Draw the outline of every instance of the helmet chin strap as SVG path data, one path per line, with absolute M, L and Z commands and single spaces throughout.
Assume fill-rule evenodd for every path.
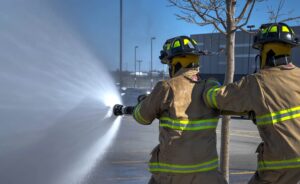
M 276 56 L 273 50 L 270 50 L 267 54 L 265 65 L 268 66 L 273 67 L 282 65 L 286 65 L 290 63 L 291 63 L 291 59 L 290 55 L 285 54 L 279 55 Z
M 169 64 L 169 76 L 172 77 L 182 68 L 195 68 L 199 67 L 199 64 L 194 63 L 190 63 L 188 66 L 184 67 L 179 63 L 178 63 L 175 65 Z
M 261 55 L 259 54 L 257 54 L 255 58 L 255 68 L 254 73 L 257 73 L 258 71 L 258 64 L 257 60 L 259 59 L 259 65 L 261 68 Z
M 169 73 L 169 77 L 172 78 L 175 73 L 172 65 L 171 64 L 167 65 L 170 67 L 168 67 Z M 174 73 L 173 74 L 173 72 L 174 72 Z

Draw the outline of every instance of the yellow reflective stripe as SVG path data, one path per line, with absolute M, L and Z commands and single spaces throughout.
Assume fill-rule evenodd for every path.
M 261 30 L 263 34 L 267 32 L 267 28 L 265 28 Z
M 277 26 L 273 26 L 270 30 L 269 32 L 277 32 Z
M 290 32 L 287 26 L 282 26 L 282 32 Z
M 294 159 L 287 160 L 273 161 L 264 161 L 258 162 L 258 170 L 277 170 L 281 169 L 296 168 L 300 168 L 300 158 L 296 158 Z
M 218 87 L 215 86 L 211 88 L 210 88 L 206 94 L 206 99 L 208 103 L 209 106 L 212 107 L 213 107 L 213 103 L 211 98 L 211 94 L 214 89 Z
M 176 48 L 181 46 L 180 41 L 178 40 L 174 42 L 173 48 Z
M 149 165 L 149 170 L 152 172 L 159 172 L 178 173 L 189 173 L 202 172 L 214 170 L 218 168 L 218 158 L 211 160 L 210 161 L 198 164 L 188 165 L 184 165 L 170 164 L 158 162 L 150 162 Z
M 196 127 L 194 128 L 186 127 L 177 126 L 166 124 L 162 124 L 161 122 L 160 126 L 163 127 L 169 128 L 177 130 L 188 131 L 192 131 L 203 130 L 214 129 L 218 126 L 215 125 L 207 126 Z
M 187 45 L 190 41 L 188 39 L 184 39 L 184 45 Z
M 168 117 L 161 117 L 160 120 L 164 120 L 172 122 L 174 122 L 182 124 L 198 124 L 214 121 L 218 121 L 218 118 L 205 119 L 197 120 L 184 120 L 172 119 Z
M 213 86 L 215 87 L 210 88 L 207 93 L 206 96 L 207 101 L 209 106 L 213 108 L 218 108 L 216 100 L 216 96 L 217 92 L 221 89 L 217 86 Z
M 298 106 L 288 109 L 281 110 L 277 112 L 275 112 L 268 114 L 260 116 L 257 116 L 257 125 L 260 125 L 273 124 L 281 122 L 292 119 L 299 118 L 300 116 L 300 106 Z
M 168 117 L 163 117 L 161 118 L 160 119 L 160 127 L 165 127 L 177 130 L 188 131 L 193 131 L 209 129 L 215 129 L 217 126 L 218 122 L 218 118 L 209 119 L 195 120 L 180 120 L 172 119 Z
M 148 124 L 150 122 L 148 122 L 142 117 L 140 113 L 141 103 L 139 103 L 134 109 L 134 114 L 133 114 L 135 119 L 139 122 L 144 124 Z
M 166 46 L 166 49 L 169 50 L 171 45 L 169 42 Z
M 193 39 L 192 39 L 195 45 L 196 44 L 197 45 L 198 44 L 197 41 L 196 41 Z

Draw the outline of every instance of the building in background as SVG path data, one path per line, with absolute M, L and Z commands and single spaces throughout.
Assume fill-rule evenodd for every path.
M 252 48 L 253 39 L 253 35 L 251 35 L 241 31 L 236 32 L 235 57 L 235 75 L 234 80 L 239 80 L 242 76 L 253 73 L 255 70 L 255 58 L 258 53 L 258 51 Z M 201 57 L 200 66 L 201 66 L 200 71 L 203 78 L 212 77 L 216 78 L 221 81 L 225 80 L 224 79 L 224 75 L 226 71 L 226 55 L 225 51 L 217 55 L 205 56 Z M 204 34 L 191 35 L 192 38 L 198 42 L 198 44 L 202 50 L 207 50 L 213 52 L 217 52 L 225 48 L 226 44 L 225 35 L 218 33 L 210 33 Z M 300 66 L 300 47 L 298 47 L 293 49 L 292 54 L 292 60 L 295 65 Z M 292 27 L 298 37 L 300 37 L 300 26 Z

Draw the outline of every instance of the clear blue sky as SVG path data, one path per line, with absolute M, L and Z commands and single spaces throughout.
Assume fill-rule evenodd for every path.
M 134 46 L 138 44 L 137 59 L 143 60 L 142 67 L 143 70 L 148 70 L 150 65 L 150 39 L 153 35 L 157 38 L 153 43 L 153 55 L 154 69 L 161 69 L 162 67 L 158 58 L 162 45 L 166 39 L 179 35 L 188 35 L 202 33 L 208 33 L 213 31 L 212 27 L 207 26 L 201 27 L 181 21 L 177 20 L 174 14 L 180 10 L 173 7 L 168 7 L 168 0 L 123 0 L 123 22 L 124 26 L 123 39 L 123 59 L 124 63 L 123 68 L 133 71 L 134 65 Z M 53 10 L 57 11 L 61 16 L 69 21 L 91 45 L 102 61 L 108 63 L 109 69 L 116 69 L 119 65 L 119 0 L 90 0 L 86 1 L 78 0 L 50 0 Z M 249 24 L 254 24 L 258 28 L 260 24 L 268 22 L 266 11 L 268 6 L 276 7 L 279 0 L 269 0 L 264 3 L 258 4 L 255 8 Z M 293 10 L 292 16 L 299 16 L 298 9 L 300 2 L 299 0 L 287 0 L 283 11 L 287 13 L 288 11 Z

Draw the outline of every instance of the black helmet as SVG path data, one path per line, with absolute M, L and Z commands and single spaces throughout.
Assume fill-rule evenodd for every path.
M 169 64 L 173 58 L 177 56 L 192 55 L 201 55 L 202 52 L 200 50 L 198 46 L 196 41 L 187 36 L 179 36 L 167 40 L 163 46 L 163 50 L 161 50 L 159 58 L 163 64 Z
M 299 45 L 299 41 L 294 32 L 287 24 L 281 23 L 271 23 L 267 24 L 262 24 L 258 32 L 254 37 L 253 48 L 256 49 L 260 50 L 262 49 L 262 45 L 267 43 L 274 42 L 278 42 L 290 44 L 293 48 L 294 47 Z

